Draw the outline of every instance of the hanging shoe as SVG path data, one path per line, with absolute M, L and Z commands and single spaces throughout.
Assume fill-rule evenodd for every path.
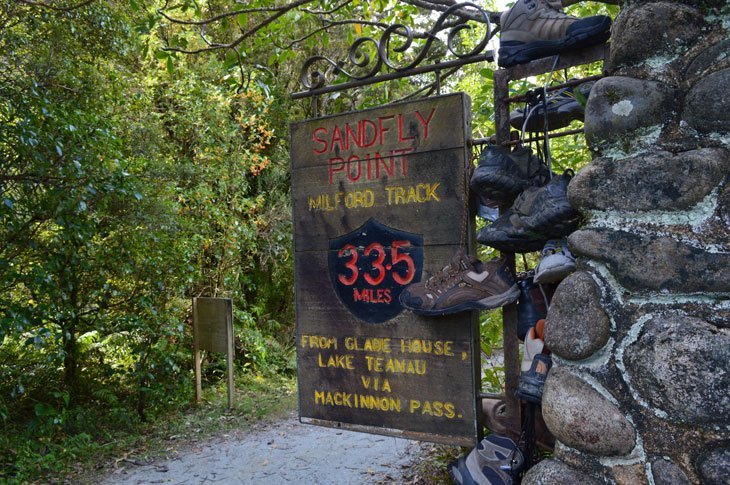
M 485 438 L 467 455 L 462 457 L 448 465 L 448 470 L 458 485 L 491 484 L 513 485 L 524 463 L 524 459 L 522 453 L 514 442 L 510 438 L 496 434 L 491 434 Z
M 549 236 L 529 230 L 522 222 L 518 214 L 509 209 L 493 223 L 481 229 L 477 236 L 477 242 L 496 249 L 503 252 L 520 253 L 539 251 L 550 238 Z
M 419 315 L 432 316 L 450 314 L 468 310 L 480 310 L 496 308 L 513 302 L 519 297 L 519 290 L 504 258 L 497 259 L 483 263 L 475 258 L 468 257 L 463 250 L 459 250 L 452 258 L 451 263 L 436 274 L 424 282 L 414 283 L 404 289 L 400 296 L 401 305 Z
M 510 112 L 510 125 L 517 130 L 531 132 L 542 132 L 545 126 L 545 113 L 547 112 L 548 129 L 552 130 L 566 127 L 574 120 L 584 121 L 585 103 L 595 82 L 591 81 L 580 84 L 577 88 L 568 87 L 555 91 L 548 96 L 546 101 L 547 109 L 540 103 L 527 108 L 528 119 L 525 125 L 526 109 L 521 107 Z
M 484 220 L 488 222 L 492 222 L 496 221 L 499 217 L 499 210 L 496 203 L 484 196 L 476 195 L 477 215 Z
M 507 415 L 507 410 L 506 403 L 500 399 L 485 398 L 481 400 L 482 406 L 482 411 L 485 427 L 495 434 L 506 435 L 508 434 Z
M 490 200 L 503 204 L 511 204 L 518 195 L 526 188 L 530 186 L 544 186 L 550 179 L 549 169 L 541 159 L 535 156 L 530 148 L 526 147 L 519 148 L 511 152 L 504 148 L 496 146 L 487 146 L 480 156 L 478 165 L 475 169 L 470 182 L 471 189 L 476 193 Z
M 576 267 L 575 257 L 567 246 L 567 240 L 565 238 L 558 240 L 549 240 L 542 249 L 541 258 L 535 270 L 534 282 L 542 284 L 559 282 L 570 274 L 575 271 Z
M 525 276 L 518 279 L 517 283 L 520 290 L 520 295 L 517 301 L 517 321 L 518 319 L 517 333 L 519 340 L 524 340 L 526 335 L 530 328 L 534 327 L 538 321 L 546 317 L 549 305 L 555 290 L 555 285 L 547 285 L 538 284 L 534 281 L 534 277 L 529 273 Z
M 533 358 L 532 364 L 528 370 L 521 373 L 518 382 L 518 386 L 515 395 L 521 400 L 537 404 L 541 403 L 545 382 L 549 371 L 552 365 L 551 356 L 540 353 Z
M 545 319 L 540 319 L 535 327 L 529 329 L 525 337 L 523 355 L 521 365 L 521 373 L 519 377 L 517 389 L 515 395 L 520 399 L 524 401 L 538 404 L 541 402 L 544 384 L 549 370 L 552 365 L 552 361 L 549 355 L 542 352 L 547 352 L 544 342 Z
M 570 206 L 567 196 L 567 188 L 574 174 L 573 170 L 568 169 L 561 175 L 555 177 L 544 187 L 525 196 L 529 198 L 534 198 L 534 200 L 523 202 L 524 210 L 517 204 L 519 197 L 515 202 L 523 223 L 529 230 L 550 236 L 549 239 L 567 236 L 577 228 L 580 218 L 580 214 Z
M 607 16 L 599 15 L 581 19 L 565 14 L 559 4 L 553 3 L 546 0 L 518 0 L 513 6 L 500 16 L 500 46 L 498 54 L 498 63 L 500 67 L 509 67 L 536 59 L 550 56 L 605 42 L 610 36 L 611 19 Z
M 523 354 L 521 364 L 521 371 L 525 372 L 529 370 L 533 363 L 534 357 L 542 353 L 544 349 L 544 341 L 542 335 L 545 320 L 541 319 L 535 327 L 530 328 L 525 336 L 523 347 Z
M 483 228 L 477 236 L 477 242 L 502 251 L 520 253 L 541 250 L 548 240 L 566 236 L 577 229 L 581 215 L 570 206 L 567 196 L 567 187 L 573 175 L 573 170 L 566 170 L 563 175 L 555 176 L 544 188 L 529 187 L 518 196 L 510 209 L 492 224 Z

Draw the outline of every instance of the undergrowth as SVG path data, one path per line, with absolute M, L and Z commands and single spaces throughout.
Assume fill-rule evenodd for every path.
M 224 380 L 203 389 L 203 398 L 200 404 L 194 405 L 192 388 L 175 400 L 171 401 L 146 423 L 140 422 L 134 410 L 117 405 L 88 402 L 73 408 L 64 408 L 62 394 L 57 407 L 43 403 L 36 406 L 34 418 L 24 426 L 6 424 L 0 437 L 0 483 L 52 482 L 63 481 L 74 483 L 98 483 L 100 477 L 131 464 L 145 463 L 187 446 L 192 442 L 236 430 L 245 430 L 256 421 L 285 414 L 296 408 L 296 392 L 295 379 L 289 376 L 243 373 L 236 377 L 236 389 L 233 409 L 227 409 L 227 392 Z

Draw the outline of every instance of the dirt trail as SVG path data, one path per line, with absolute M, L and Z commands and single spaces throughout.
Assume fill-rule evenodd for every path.
M 104 480 L 104 484 L 145 484 L 152 483 L 197 484 L 205 483 L 266 484 L 294 483 L 299 484 L 340 484 L 399 483 L 420 451 L 418 443 L 402 439 L 301 424 L 293 416 L 276 423 L 262 425 L 240 436 L 230 435 L 205 442 L 180 453 L 175 457 L 141 466 L 131 465 L 115 471 Z

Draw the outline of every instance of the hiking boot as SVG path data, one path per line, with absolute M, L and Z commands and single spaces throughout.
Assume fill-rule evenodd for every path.
M 526 335 L 530 328 L 534 327 L 539 320 L 546 317 L 550 301 L 555 290 L 555 285 L 542 285 L 534 282 L 534 277 L 528 273 L 524 278 L 520 278 L 517 283 L 520 290 L 520 295 L 517 302 L 517 311 L 518 321 L 517 332 L 519 340 L 524 340 Z
M 457 484 L 461 485 L 484 484 L 501 484 L 510 485 L 514 483 L 524 463 L 524 458 L 519 448 L 510 438 L 496 434 L 491 434 L 485 438 L 466 456 L 462 456 L 456 461 L 448 465 L 449 471 Z
M 507 409 L 506 404 L 502 399 L 484 398 L 481 400 L 482 408 L 482 413 L 485 427 L 489 429 L 493 433 L 504 435 L 507 435 L 509 431 L 507 423 Z
M 519 148 L 511 152 L 504 148 L 496 146 L 488 146 L 479 157 L 479 163 L 472 176 L 470 183 L 471 189 L 476 193 L 498 203 L 511 204 L 518 195 L 526 188 L 530 186 L 543 186 L 549 181 L 550 177 L 549 169 L 541 159 L 533 155 L 531 149 L 527 147 Z
M 498 204 L 487 197 L 476 194 L 477 215 L 484 220 L 488 222 L 493 222 L 499 217 L 499 213 Z
M 549 371 L 552 365 L 551 356 L 540 353 L 535 356 L 529 369 L 521 373 L 518 382 L 518 386 L 515 395 L 521 400 L 537 404 L 541 403 L 545 382 Z
M 539 251 L 550 238 L 549 236 L 533 229 L 525 224 L 524 217 L 540 209 L 534 204 L 543 188 L 529 187 L 519 195 L 510 208 L 492 224 L 483 228 L 477 236 L 477 241 L 488 246 L 493 247 L 501 251 L 518 253 Z
M 610 37 L 611 17 L 599 15 L 581 19 L 565 14 L 557 1 L 553 3 L 546 0 L 517 0 L 513 7 L 501 14 L 500 21 L 501 34 L 498 61 L 499 67 L 510 67 L 514 65 L 604 42 Z
M 523 193 L 526 199 L 534 198 L 534 200 L 519 201 L 519 196 L 514 205 L 519 213 L 522 224 L 530 230 L 547 235 L 548 239 L 561 238 L 568 235 L 577 228 L 581 215 L 570 206 L 567 196 L 567 187 L 574 174 L 572 170 L 568 169 L 562 175 L 554 177 L 546 186 L 530 193 Z
M 463 250 L 459 250 L 452 258 L 451 263 L 426 281 L 412 284 L 403 290 L 400 296 L 401 305 L 417 314 L 427 316 L 444 315 L 469 310 L 479 310 L 495 308 L 514 302 L 519 297 L 519 290 L 504 258 L 494 260 L 483 263 L 466 255 Z
M 570 206 L 567 196 L 567 187 L 573 175 L 573 170 L 566 170 L 563 175 L 556 176 L 544 187 L 529 187 L 520 194 L 509 209 L 493 223 L 483 228 L 477 236 L 477 241 L 501 251 L 520 253 L 541 250 L 548 240 L 565 237 L 576 229 L 580 220 L 580 214 Z
M 504 252 L 521 253 L 539 251 L 550 237 L 530 230 L 523 225 L 520 218 L 509 208 L 504 214 L 491 224 L 481 229 L 477 236 L 477 242 Z
M 567 246 L 567 242 L 565 238 L 558 240 L 549 240 L 542 250 L 541 259 L 535 270 L 534 282 L 542 284 L 559 282 L 570 274 L 575 271 L 576 267 L 575 257 Z
M 548 352 L 544 344 L 544 340 L 545 320 L 541 318 L 533 328 L 530 328 L 525 337 L 523 353 L 521 365 L 521 373 L 518 381 L 518 385 L 515 395 L 520 399 L 529 402 L 539 404 L 541 401 L 544 385 L 548 372 L 552 365 L 552 361 L 549 355 L 542 352 Z
M 548 126 L 550 130 L 563 128 L 569 125 L 574 120 L 584 121 L 585 103 L 589 95 L 594 82 L 586 82 L 574 88 L 567 87 L 554 92 L 548 96 L 546 101 Z M 510 113 L 510 125 L 517 130 L 532 132 L 544 131 L 545 125 L 545 107 L 541 101 L 528 107 L 516 109 Z M 529 116 L 525 116 L 526 109 Z

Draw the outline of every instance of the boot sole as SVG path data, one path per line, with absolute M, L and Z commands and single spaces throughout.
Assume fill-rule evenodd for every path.
M 551 264 L 544 264 L 545 259 L 539 263 L 535 271 L 536 271 L 533 282 L 540 284 L 547 283 L 552 283 L 560 281 L 576 270 L 575 262 L 566 257 L 562 262 L 558 262 Z M 554 255 L 552 256 L 548 256 L 548 258 L 552 257 L 554 258 L 558 256 Z
M 440 309 L 426 309 L 410 307 L 402 304 L 407 309 L 418 315 L 427 316 L 435 316 L 446 315 L 471 310 L 484 310 L 496 308 L 512 303 L 518 299 L 520 291 L 516 284 L 504 293 L 498 295 L 494 295 L 477 301 L 467 301 L 454 306 Z
M 525 63 L 530 61 L 605 42 L 610 36 L 610 18 L 607 22 L 571 33 L 565 37 L 555 40 L 537 41 L 526 43 L 516 41 L 500 42 L 498 63 L 500 67 L 506 68 Z
M 584 121 L 584 110 L 579 104 L 578 107 L 559 108 L 554 110 L 548 109 L 548 129 L 559 129 L 567 126 L 574 120 Z M 532 116 L 526 127 L 526 131 L 531 132 L 543 131 L 544 127 L 544 118 L 541 113 Z M 524 121 L 524 117 L 515 118 L 510 120 L 510 125 L 515 129 L 522 130 Z
M 487 225 L 477 236 L 477 241 L 482 244 L 504 252 L 522 253 L 540 251 L 544 246 L 547 241 L 552 238 L 546 236 L 533 234 L 534 235 L 514 236 L 502 230 L 495 230 Z

